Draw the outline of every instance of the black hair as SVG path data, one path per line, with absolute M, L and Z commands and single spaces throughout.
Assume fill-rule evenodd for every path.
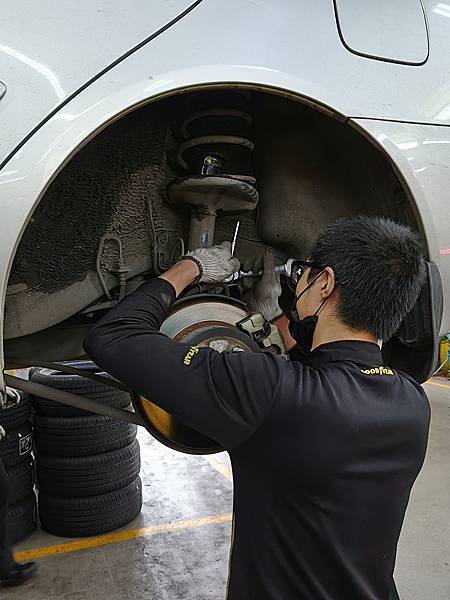
M 410 227 L 397 223 L 387 218 L 360 215 L 355 217 L 339 219 L 324 229 L 311 249 L 309 257 L 316 267 L 311 270 L 309 279 L 328 265 L 335 273 L 336 287 L 338 291 L 337 307 L 342 321 L 352 329 L 369 331 L 380 340 L 389 340 L 397 330 L 405 317 L 415 305 L 426 277 L 426 270 L 420 238 Z

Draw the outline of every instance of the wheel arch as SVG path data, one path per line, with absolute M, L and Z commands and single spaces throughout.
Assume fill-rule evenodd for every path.
M 232 77 L 210 78 L 211 67 L 198 70 L 189 70 L 154 80 L 148 78 L 135 82 L 108 95 L 102 87 L 99 93 L 89 88 L 50 119 L 12 158 L 0 174 L 0 200 L 4 199 L 11 218 L 4 221 L 3 226 L 5 231 L 3 248 L 0 254 L 0 280 L 1 306 L 4 311 L 8 278 L 19 243 L 33 214 L 52 182 L 74 156 L 103 130 L 128 114 L 145 105 L 194 90 L 221 88 L 247 88 L 293 99 L 343 123 L 349 121 L 347 116 L 321 102 L 320 98 L 312 98 L 295 91 L 299 83 L 289 76 L 283 77 L 284 85 L 280 85 L 279 73 L 272 82 L 269 77 L 260 77 L 259 69 L 255 69 L 254 76 L 239 80 L 235 71 L 231 69 Z M 408 194 L 418 219 L 418 225 L 422 227 L 421 216 L 402 173 L 398 168 L 397 173 L 400 183 Z M 365 132 L 364 136 L 369 143 L 386 156 L 386 151 L 381 148 L 376 138 Z M 3 321 L 0 325 L 3 339 Z M 3 365 L 3 342 L 1 346 Z M 390 161 L 395 169 L 395 162 Z

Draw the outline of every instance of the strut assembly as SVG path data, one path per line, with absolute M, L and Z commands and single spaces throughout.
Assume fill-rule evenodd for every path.
M 207 103 L 207 107 L 197 105 L 192 113 L 183 120 L 180 131 L 184 140 L 178 148 L 177 163 L 188 174 L 168 184 L 168 199 L 173 204 L 191 207 L 191 214 L 188 245 L 189 250 L 200 247 L 210 247 L 214 242 L 215 225 L 217 213 L 238 213 L 252 210 L 257 206 L 259 195 L 254 185 L 256 181 L 253 175 L 251 156 L 255 144 L 246 136 L 252 124 L 252 117 L 247 111 L 248 97 L 242 92 L 230 92 L 226 101 L 229 106 L 223 106 L 224 100 L 221 96 L 221 105 L 217 105 L 217 98 L 213 96 L 201 97 L 202 102 Z M 232 171 L 244 168 L 245 173 L 237 174 Z

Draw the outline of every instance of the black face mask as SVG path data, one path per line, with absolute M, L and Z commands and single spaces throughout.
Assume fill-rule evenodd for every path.
M 289 331 L 294 340 L 296 341 L 304 352 L 309 353 L 312 347 L 314 333 L 318 319 L 318 315 L 317 314 L 328 298 L 324 299 L 319 306 L 314 314 L 301 319 L 298 314 L 297 308 L 297 303 L 301 296 L 316 282 L 323 272 L 322 272 L 295 298 L 289 324 Z

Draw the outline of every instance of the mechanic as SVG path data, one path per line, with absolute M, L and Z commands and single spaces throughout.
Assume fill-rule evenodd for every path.
M 194 251 L 158 278 L 144 284 L 102 318 L 85 339 L 85 350 L 101 367 L 191 427 L 220 443 L 230 453 L 234 479 L 234 538 L 232 543 L 228 593 L 229 600 L 388 600 L 399 536 L 412 485 L 423 463 L 427 442 L 430 412 L 425 392 L 413 378 L 384 365 L 379 345 L 391 337 L 415 303 L 425 279 L 425 265 L 419 238 L 411 229 L 387 219 L 362 216 L 337 221 L 322 232 L 299 272 L 293 315 L 288 329 L 301 348 L 293 348 L 297 360 L 290 362 L 272 353 L 219 353 L 212 349 L 193 347 L 171 340 L 158 331 L 175 298 L 193 281 L 220 282 L 240 267 L 231 254 L 229 244 Z M 248 308 L 278 322 L 286 339 L 290 340 L 278 301 L 281 289 L 271 253 L 266 256 L 263 274 L 249 294 Z
M 5 469 L 2 459 L 0 457 L 0 586 L 14 586 L 19 585 L 30 579 L 36 570 L 35 562 L 17 563 L 13 558 L 11 545 L 8 540 L 7 513 L 8 513 L 8 501 L 11 491 L 11 484 L 10 479 Z M 4 428 L 0 424 L 0 443 L 6 435 Z

